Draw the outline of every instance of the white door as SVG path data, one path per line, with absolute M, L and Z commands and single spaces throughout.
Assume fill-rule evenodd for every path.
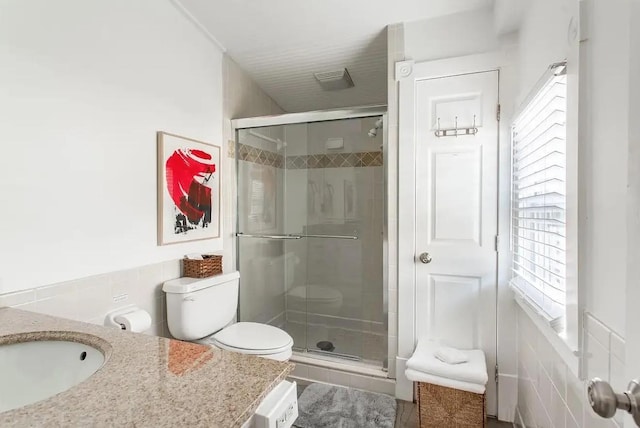
M 415 220 L 416 268 L 416 338 L 428 337 L 461 349 L 481 349 L 485 352 L 489 377 L 487 388 L 487 412 L 492 415 L 497 415 L 496 386 L 494 380 L 496 357 L 496 307 L 497 255 L 496 250 L 498 187 L 498 71 L 490 71 L 456 76 L 416 81 L 415 95 L 416 165 L 416 216 Z M 431 261 L 427 263 L 420 260 L 420 253 L 428 253 Z

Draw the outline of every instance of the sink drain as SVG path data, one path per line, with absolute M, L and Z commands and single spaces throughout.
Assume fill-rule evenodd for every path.
M 323 351 L 328 352 L 332 352 L 336 349 L 332 342 L 328 341 L 321 341 L 316 344 L 317 348 Z

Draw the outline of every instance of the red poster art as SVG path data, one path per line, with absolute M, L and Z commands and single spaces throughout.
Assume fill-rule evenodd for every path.
M 170 134 L 158 132 L 159 202 L 159 245 L 219 237 L 220 207 L 219 163 L 220 159 L 220 147 Z

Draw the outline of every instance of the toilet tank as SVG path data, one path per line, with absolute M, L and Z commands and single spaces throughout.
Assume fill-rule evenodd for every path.
M 184 277 L 168 281 L 163 284 L 163 290 L 166 294 L 167 323 L 171 335 L 177 339 L 191 341 L 210 335 L 220 330 L 232 322 L 236 314 L 238 301 L 239 273 L 234 271 L 206 278 L 190 278 Z

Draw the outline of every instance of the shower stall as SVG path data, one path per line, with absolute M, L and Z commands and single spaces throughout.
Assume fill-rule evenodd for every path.
M 237 263 L 241 275 L 239 319 L 275 325 L 287 331 L 294 339 L 294 357 L 340 358 L 343 362 L 356 361 L 384 369 L 387 365 L 387 296 L 385 268 L 386 248 L 384 134 L 381 130 L 386 111 L 382 106 L 347 110 L 300 113 L 233 120 L 236 133 L 235 151 L 237 179 Z

